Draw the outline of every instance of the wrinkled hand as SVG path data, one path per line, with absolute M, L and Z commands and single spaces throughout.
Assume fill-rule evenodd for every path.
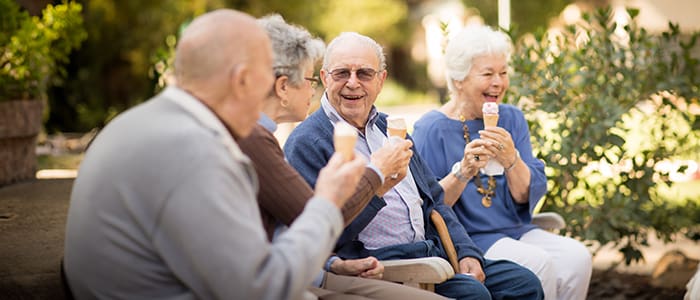
M 478 173 L 480 169 L 485 167 L 489 159 L 490 152 L 486 149 L 486 145 L 490 143 L 482 139 L 476 139 L 471 141 L 465 146 L 463 158 L 461 162 L 461 166 L 463 174 L 469 178 L 474 176 Z
M 341 154 L 335 153 L 331 158 L 326 166 L 320 171 L 315 190 L 315 195 L 329 200 L 339 208 L 342 208 L 346 202 L 355 191 L 357 185 L 363 174 L 366 167 L 366 160 L 359 155 L 355 155 L 354 159 L 346 163 L 344 162 Z
M 494 158 L 503 166 L 509 166 L 516 160 L 516 149 L 512 137 L 508 131 L 500 127 L 489 127 L 480 131 L 479 130 L 480 139 L 486 142 L 483 143 L 484 151 L 490 158 Z
M 384 183 L 377 191 L 377 195 L 382 196 L 402 180 L 406 176 L 410 160 L 413 154 L 411 148 L 413 144 L 410 140 L 391 138 L 389 141 L 371 155 L 370 162 L 381 171 L 384 177 Z
M 485 280 L 485 275 L 481 266 L 480 262 L 476 259 L 472 257 L 465 257 L 459 261 L 460 273 L 465 274 L 472 276 L 479 281 L 483 283 Z
M 383 277 L 384 267 L 376 258 L 371 256 L 363 259 L 351 259 L 347 260 L 339 259 L 333 262 L 331 266 L 331 272 L 339 275 L 356 276 L 373 279 L 380 279 Z

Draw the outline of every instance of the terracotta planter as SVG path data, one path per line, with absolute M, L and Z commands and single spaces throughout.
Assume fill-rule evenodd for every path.
M 6 185 L 11 183 L 35 178 L 37 161 L 35 152 L 36 146 L 36 140 L 42 125 L 42 118 L 43 102 L 39 100 L 28 100 L 24 101 L 0 101 L 0 186 Z

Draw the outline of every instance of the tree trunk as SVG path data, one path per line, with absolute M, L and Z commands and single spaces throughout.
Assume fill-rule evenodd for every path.
M 42 125 L 42 118 L 43 102 L 40 100 L 32 100 L 28 101 L 18 101 L 0 102 L 0 186 L 6 185 L 11 183 L 35 178 L 36 167 L 37 163 L 36 154 L 36 143 L 37 137 Z

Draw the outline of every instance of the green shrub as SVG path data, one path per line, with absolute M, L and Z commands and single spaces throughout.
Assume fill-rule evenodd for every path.
M 0 24 L 2 35 L 0 35 L 0 101 L 44 98 L 48 87 L 59 83 L 65 72 L 61 65 L 67 62 L 71 50 L 78 47 L 87 36 L 81 15 L 82 5 L 72 2 L 66 2 L 57 6 L 49 5 L 42 11 L 42 18 L 29 16 L 26 12 L 21 10 L 15 0 L 0 0 L 0 9 L 3 15 Z
M 631 9 L 627 11 L 631 18 L 629 25 L 621 26 L 613 21 L 611 8 L 599 9 L 594 15 L 585 14 L 579 24 L 567 26 L 558 33 L 540 31 L 533 35 L 526 35 L 517 42 L 512 64 L 514 68 L 507 102 L 516 103 L 524 110 L 529 122 L 536 154 L 545 161 L 549 190 L 543 210 L 557 211 L 566 218 L 570 234 L 602 246 L 610 243 L 619 246 L 627 264 L 644 258 L 638 248 L 647 244 L 647 235 L 653 231 L 666 242 L 672 241 L 678 232 L 696 238 L 700 206 L 697 199 L 669 199 L 659 190 L 674 184 L 669 178 L 671 171 L 659 168 L 664 161 L 698 160 L 700 119 L 696 113 L 700 86 L 697 39 L 698 33 L 683 37 L 677 25 L 670 24 L 669 30 L 659 35 L 652 35 L 637 25 L 635 19 L 639 11 Z M 675 171 L 685 171 L 686 165 Z

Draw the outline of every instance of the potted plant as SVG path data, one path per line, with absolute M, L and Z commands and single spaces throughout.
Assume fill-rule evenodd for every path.
M 0 25 L 0 66 L 0 186 L 16 181 L 34 178 L 36 166 L 35 144 L 37 135 L 42 127 L 42 114 L 46 101 L 46 91 L 50 86 L 58 84 L 65 72 L 61 65 L 68 61 L 69 52 L 77 47 L 88 36 L 83 26 L 82 5 L 69 1 L 58 5 L 48 5 L 42 12 L 41 17 L 31 16 L 19 7 L 15 0 L 0 0 L 0 9 L 3 15 Z

